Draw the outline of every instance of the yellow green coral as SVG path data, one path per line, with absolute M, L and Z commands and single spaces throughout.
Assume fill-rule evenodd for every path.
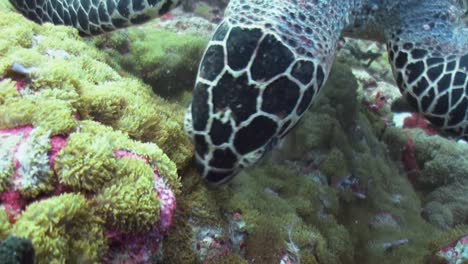
M 11 231 L 11 234 L 20 237 L 30 239 L 34 246 L 38 263 L 64 263 L 72 260 L 81 263 L 94 263 L 98 262 L 106 251 L 107 246 L 103 228 L 98 217 L 92 214 L 92 209 L 84 196 L 79 194 L 65 194 L 49 199 L 33 203 L 28 206 Z
M 8 217 L 6 213 L 2 208 L 0 211 L 0 241 L 4 240 L 5 239 L 10 235 L 12 226 L 11 225 L 9 221 Z
M 78 116 L 83 119 L 93 119 L 128 133 L 135 139 L 157 143 L 177 165 L 179 169 L 185 168 L 193 155 L 193 149 L 183 130 L 182 124 L 184 109 L 152 95 L 151 88 L 136 80 L 128 77 L 123 77 L 106 63 L 105 56 L 91 44 L 82 40 L 74 29 L 67 27 L 47 25 L 40 26 L 10 11 L 0 10 L 0 51 L 2 55 L 0 59 L 0 103 L 0 127 L 14 127 L 31 124 L 51 131 L 52 135 L 67 134 L 77 127 L 74 117 Z M 12 69 L 13 65 L 21 65 L 32 71 L 23 84 L 22 96 L 15 94 L 13 82 L 2 80 L 17 77 Z M 53 111 L 57 115 L 50 115 Z
M 21 215 L 15 215 L 17 222 L 11 225 L 4 210 L 0 211 L 0 240 L 12 235 L 29 238 L 34 245 L 39 263 L 69 262 L 94 263 L 100 262 L 108 250 L 104 233 L 107 228 L 128 233 L 147 231 L 158 223 L 161 204 L 154 186 L 156 172 L 176 194 L 181 188 L 177 170 L 187 166 L 193 155 L 193 149 L 183 130 L 182 120 L 184 109 L 155 96 L 147 85 L 133 78 L 123 77 L 106 63 L 104 55 L 91 44 L 80 38 L 75 30 L 67 27 L 35 24 L 8 10 L 0 8 L 0 120 L 0 129 L 32 126 L 35 132 L 25 142 L 34 147 L 30 152 L 33 157 L 40 151 L 39 159 L 33 160 L 35 167 L 47 168 L 44 172 L 46 188 L 40 188 L 41 184 L 26 184 L 22 194 L 31 198 L 41 193 L 51 191 L 63 192 L 62 188 L 71 193 L 46 198 L 29 204 Z M 0 145 L 0 191 L 5 191 L 13 182 L 12 150 L 21 138 L 7 142 L 2 134 Z M 59 136 L 67 142 L 52 162 L 50 158 L 51 148 L 50 139 L 54 136 Z M 12 69 L 19 65 L 27 69 L 30 74 L 21 74 Z M 128 157 L 116 155 L 120 151 L 128 153 Z
M 155 187 L 155 172 L 162 176 L 174 191 L 178 191 L 180 185 L 175 164 L 154 144 L 138 142 L 130 139 L 126 134 L 92 121 L 80 121 L 78 130 L 70 135 L 66 144 L 54 160 L 56 174 L 61 184 L 72 191 L 76 192 L 46 199 L 30 204 L 11 228 L 4 212 L 0 220 L 0 235 L 3 237 L 10 234 L 31 239 L 37 251 L 40 263 L 47 263 L 52 260 L 61 262 L 79 258 L 81 262 L 96 262 L 108 251 L 101 233 L 105 228 L 130 233 L 148 231 L 158 223 L 161 206 Z M 41 129 L 33 129 L 25 143 L 35 147 L 34 151 L 44 151 L 34 140 L 49 144 L 49 133 L 34 135 Z M 45 191 L 40 183 L 29 184 L 29 179 L 20 190 L 24 195 L 34 194 Z M 117 151 L 122 151 L 128 155 L 118 156 Z M 87 192 L 87 198 L 81 195 L 80 192 Z M 97 240 L 91 244 L 86 239 Z M 50 168 L 45 172 L 52 174 Z M 50 159 L 46 159 L 47 167 Z M 71 252 L 64 249 L 71 248 Z M 40 157 L 36 162 L 41 162 Z
M 159 218 L 160 204 L 153 187 L 154 177 L 152 169 L 142 161 L 137 161 L 127 158 L 123 158 L 118 165 L 119 169 L 116 176 L 122 179 L 111 186 L 104 188 L 96 198 L 97 209 L 111 227 L 126 232 L 146 232 L 150 230 Z
M 111 180 L 116 171 L 115 164 L 115 160 L 113 155 L 112 142 L 106 137 L 98 136 L 88 133 L 73 133 L 69 138 L 66 146 L 58 155 L 55 163 L 55 167 L 60 183 L 66 186 L 71 187 L 77 191 L 83 190 L 95 192 L 101 188 L 103 184 Z

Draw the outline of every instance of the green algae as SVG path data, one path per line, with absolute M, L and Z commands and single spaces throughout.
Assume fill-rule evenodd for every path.
M 106 243 L 103 229 L 98 218 L 91 213 L 92 211 L 85 197 L 79 194 L 64 194 L 59 196 L 30 204 L 13 227 L 11 234 L 20 237 L 29 238 L 33 244 L 35 249 L 38 263 L 64 262 L 68 260 L 73 260 L 79 262 L 97 262 L 106 251 Z
M 190 91 L 194 84 L 199 62 L 208 41 L 207 37 L 191 34 L 180 34 L 162 29 L 155 29 L 155 24 L 151 22 L 138 28 L 131 28 L 125 31 L 117 32 L 109 36 L 103 36 L 95 39 L 95 44 L 106 51 L 108 55 L 108 62 L 115 67 L 132 74 L 138 77 L 151 87 L 155 93 L 169 99 L 174 98 L 178 98 L 183 91 Z
M 431 224 L 444 229 L 449 229 L 465 222 L 468 215 L 468 208 L 465 206 L 468 200 L 467 194 L 468 190 L 466 176 L 468 172 L 468 166 L 465 158 L 468 153 L 468 147 L 464 144 L 457 143 L 452 140 L 444 138 L 440 136 L 428 136 L 422 130 L 416 129 L 408 131 L 400 128 L 386 129 L 382 136 L 387 143 L 392 145 L 394 150 L 391 152 L 395 159 L 402 159 L 402 150 L 410 139 L 415 147 L 414 155 L 419 169 L 413 173 L 412 181 L 413 179 L 415 186 L 419 188 L 424 197 L 423 215 Z
M 116 183 L 104 188 L 95 199 L 98 212 L 106 221 L 110 227 L 127 232 L 147 232 L 152 228 L 159 218 L 160 203 L 154 191 L 153 186 L 154 178 L 152 169 L 142 162 L 122 159 L 117 175 L 122 179 Z
M 193 149 L 183 130 L 182 124 L 184 108 L 170 103 L 153 95 L 150 88 L 142 83 L 129 77 L 123 77 L 106 63 L 106 56 L 90 44 L 79 38 L 76 30 L 66 27 L 49 25 L 39 26 L 12 12 L 0 11 L 2 18 L 0 24 L 0 50 L 3 55 L 0 59 L 0 74 L 2 81 L 0 96 L 0 126 L 8 128 L 31 124 L 51 131 L 52 135 L 67 134 L 77 127 L 75 116 L 79 116 L 84 119 L 94 119 L 130 134 L 133 138 L 147 142 L 157 143 L 176 163 L 179 169 L 186 167 L 193 154 Z M 19 78 L 24 80 L 25 88 L 23 92 L 30 101 L 14 94 L 10 80 Z M 12 65 L 21 65 L 32 72 L 28 76 L 18 76 L 12 69 Z M 103 92 L 112 90 L 112 97 Z M 57 116 L 48 114 L 56 111 Z
M 0 210 L 0 240 L 2 241 L 4 240 L 10 235 L 12 226 L 11 225 L 9 221 L 8 217 L 5 211 L 4 210 Z
M 232 197 L 227 202 L 226 206 L 229 211 L 241 212 L 243 219 L 246 223 L 246 232 L 250 234 L 247 244 L 247 257 L 253 259 L 262 259 L 267 263 L 279 258 L 288 238 L 288 232 L 291 228 L 291 240 L 300 248 L 306 248 L 317 243 L 319 252 L 309 252 L 305 250 L 301 253 L 306 257 L 316 255 L 316 261 L 326 263 L 340 263 L 340 261 L 351 261 L 354 253 L 347 231 L 338 224 L 335 218 L 338 211 L 338 202 L 336 194 L 331 188 L 324 185 L 318 185 L 314 180 L 314 176 L 302 177 L 295 172 L 293 168 L 283 165 L 271 165 L 267 167 L 255 168 L 246 175 L 241 176 L 235 180 Z M 332 245 L 333 238 L 341 243 Z M 335 233 L 331 230 L 342 230 Z
M 373 128 L 375 120 L 368 117 L 366 106 L 358 103 L 356 91 L 357 85 L 349 71 L 342 65 L 336 64 L 326 86 L 312 109 L 306 114 L 305 118 L 285 141 L 285 146 L 279 155 L 290 161 L 285 163 L 274 158 L 238 177 L 232 184 L 232 195 L 226 203 L 227 211 L 240 211 L 247 224 L 247 232 L 251 235 L 255 235 L 257 242 L 250 241 L 247 246 L 247 251 L 256 249 L 258 254 L 268 259 L 284 246 L 287 236 L 288 226 L 294 221 L 292 240 L 300 249 L 301 258 L 310 263 L 377 263 L 404 263 L 410 260 L 421 263 L 425 255 L 429 254 L 428 245 L 432 236 L 440 232 L 428 224 L 420 215 L 421 201 L 404 174 L 390 157 L 386 146 L 375 135 Z M 358 179 L 358 190 L 332 187 L 351 175 Z M 406 238 L 410 244 L 397 246 L 389 250 L 384 245 Z M 316 168 L 311 170 L 300 166 L 303 162 L 316 163 Z M 265 241 L 269 242 L 271 252 L 261 247 Z M 310 244 L 317 245 L 313 250 L 308 249 Z M 294 229 L 300 230 L 294 235 Z
M 47 138 L 47 143 L 52 136 L 60 136 L 67 142 L 54 160 L 54 167 L 46 170 L 49 181 L 45 189 L 36 184 L 28 185 L 23 194 L 30 198 L 46 192 L 44 199 L 29 204 L 11 225 L 4 210 L 0 210 L 0 240 L 12 235 L 30 239 L 36 249 L 38 263 L 69 262 L 98 263 L 107 252 L 108 246 L 104 231 L 109 228 L 128 233 L 147 231 L 159 221 L 160 202 L 154 190 L 155 173 L 159 174 L 175 193 L 179 193 L 181 187 L 178 172 L 188 165 L 193 155 L 193 149 L 183 130 L 182 121 L 185 109 L 154 95 L 150 87 L 131 77 L 124 77 L 106 63 L 106 56 L 92 45 L 81 39 L 75 30 L 67 27 L 35 24 L 12 12 L 0 9 L 0 103 L 0 129 L 32 126 L 40 137 L 29 137 L 35 151 L 50 152 L 50 144 L 33 144 L 35 139 Z M 11 155 L 14 143 L 6 145 L 2 137 L 0 170 L 1 190 L 5 192 L 10 185 L 13 171 Z M 50 191 L 56 187 L 57 192 L 64 188 L 71 193 L 55 196 Z M 116 157 L 118 150 L 141 158 Z M 21 73 L 14 70 L 19 65 L 28 72 Z M 39 164 L 32 164 L 30 168 L 37 168 Z M 35 140 L 39 143 L 45 140 Z

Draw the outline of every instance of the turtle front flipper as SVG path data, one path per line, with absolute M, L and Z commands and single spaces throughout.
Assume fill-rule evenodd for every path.
M 233 0 L 230 4 L 225 19 L 216 30 L 206 50 L 200 66 L 194 90 L 191 110 L 193 127 L 187 130 L 192 131 L 196 149 L 196 156 L 198 171 L 207 182 L 217 184 L 225 182 L 244 168 L 256 162 L 282 138 L 287 134 L 308 108 L 327 78 L 334 56 L 336 45 L 346 21 L 347 5 L 332 5 L 315 1 L 286 1 L 282 0 L 254 1 Z M 330 21 L 329 17 L 338 17 L 337 21 Z
M 94 35 L 124 27 L 145 22 L 154 17 L 160 16 L 173 8 L 180 3 L 180 0 L 108 0 L 104 1 L 98 0 L 9 0 L 15 8 L 28 18 L 40 24 L 48 22 L 58 25 L 66 25 L 75 27 L 84 35 Z
M 468 107 L 468 30 L 462 22 L 461 18 L 463 14 L 462 10 L 448 1 L 420 1 L 412 6 L 402 5 L 397 11 L 390 30 L 387 35 L 389 57 L 397 83 L 406 100 L 421 113 L 434 125 L 458 137 L 468 138 L 468 117 L 467 113 Z

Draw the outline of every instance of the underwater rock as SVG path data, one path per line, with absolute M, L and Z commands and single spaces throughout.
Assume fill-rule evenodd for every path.
M 185 135 L 182 123 L 185 108 L 168 102 L 154 95 L 150 87 L 131 77 L 123 77 L 106 63 L 106 56 L 90 44 L 81 39 L 75 30 L 67 27 L 47 25 L 41 26 L 27 20 L 20 15 L 10 11 L 0 10 L 2 23 L 0 25 L 0 50 L 2 54 L 0 61 L 0 103 L 0 127 L 9 128 L 31 125 L 51 131 L 51 135 L 65 134 L 71 132 L 77 125 L 77 119 L 92 119 L 127 133 L 134 139 L 158 144 L 181 169 L 187 166 L 193 154 L 193 147 Z M 27 69 L 34 68 L 30 76 L 19 74 L 13 65 L 20 65 Z M 51 57 L 52 50 L 55 55 Z
M 27 239 L 10 236 L 0 244 L 0 259 L 3 264 L 26 264 L 35 263 L 35 254 L 33 246 L 31 242 Z
M 107 61 L 122 73 L 127 72 L 137 77 L 153 88 L 154 93 L 167 99 L 176 99 L 181 96 L 183 91 L 191 91 L 194 85 L 198 65 L 214 25 L 202 19 L 186 15 L 178 15 L 173 18 L 165 21 L 155 20 L 141 26 L 118 31 L 96 37 L 94 41 L 96 46 L 107 53 Z
M 378 139 L 374 130 L 374 122 L 384 122 L 369 109 L 358 93 L 358 84 L 347 66 L 336 62 L 326 86 L 314 106 L 306 114 L 303 120 L 283 142 L 283 148 L 259 165 L 241 174 L 229 184 L 229 196 L 224 198 L 221 204 L 223 211 L 240 212 L 245 220 L 248 237 L 246 245 L 246 261 L 259 261 L 263 263 L 272 263 L 287 259 L 285 254 L 292 243 L 297 250 L 301 263 L 399 263 L 411 259 L 420 264 L 429 252 L 428 246 L 433 234 L 438 234 L 438 230 L 430 225 L 420 216 L 421 202 L 405 174 L 400 168 L 400 160 L 392 160 L 388 153 L 387 146 Z M 294 221 L 291 236 L 286 231 Z
M 459 224 L 465 223 L 468 218 L 467 207 L 462 205 L 466 202 L 466 184 L 468 172 L 466 164 L 463 158 L 468 154 L 466 146 L 453 140 L 442 137 L 438 131 L 423 117 L 417 113 L 405 103 L 401 103 L 399 91 L 393 80 L 387 80 L 386 73 L 390 72 L 390 68 L 386 62 L 388 58 L 385 54 L 380 58 L 375 59 L 369 66 L 362 62 L 362 56 L 356 56 L 369 53 L 376 54 L 382 52 L 382 48 L 361 40 L 346 39 L 346 45 L 340 52 L 337 60 L 346 62 L 351 68 L 359 83 L 358 93 L 360 98 L 365 101 L 369 109 L 376 114 L 371 123 L 379 137 L 383 139 L 389 149 L 393 160 L 401 161 L 404 169 L 415 188 L 423 192 L 423 216 L 431 223 L 438 227 L 445 228 L 451 228 Z M 402 128 L 393 128 L 394 115 L 390 110 L 390 105 L 393 111 L 403 112 L 410 112 L 400 122 Z M 377 116 L 380 121 L 374 120 Z
M 382 137 L 390 146 L 390 152 L 394 159 L 398 159 L 402 160 L 409 177 L 415 188 L 422 191 L 424 206 L 422 214 L 429 222 L 441 228 L 448 229 L 467 222 L 468 217 L 468 209 L 466 205 L 468 197 L 468 189 L 467 185 L 468 181 L 468 166 L 464 158 L 468 153 L 468 146 L 450 139 L 444 138 L 438 135 L 429 135 L 418 127 L 417 129 L 405 129 L 392 127 L 385 130 Z

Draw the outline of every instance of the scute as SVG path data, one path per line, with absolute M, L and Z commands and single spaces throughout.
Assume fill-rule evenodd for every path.
M 252 29 L 235 27 L 231 30 L 227 40 L 226 45 L 228 57 L 228 65 L 234 70 L 241 70 L 245 68 L 251 59 L 255 49 L 257 48 L 259 40 L 263 33 L 260 29 Z
M 291 73 L 293 77 L 294 77 L 300 81 L 301 83 L 305 85 L 310 83 L 313 77 L 315 68 L 314 63 L 310 61 L 304 60 L 298 60 L 294 65 Z
M 209 165 L 215 168 L 228 169 L 233 169 L 237 161 L 237 158 L 235 154 L 229 149 L 218 149 L 213 152 L 213 157 L 210 161 Z
M 299 99 L 300 94 L 300 90 L 299 86 L 290 80 L 286 77 L 281 77 L 266 87 L 263 94 L 262 110 L 268 113 L 274 114 L 282 119 L 290 115 L 293 110 L 297 104 Z
M 223 112 L 230 110 L 233 118 L 237 124 L 248 119 L 252 115 L 256 112 L 257 98 L 259 91 L 254 85 L 249 85 L 247 76 L 245 74 L 240 76 L 237 78 L 226 72 L 218 82 L 216 87 L 213 88 L 213 96 L 212 101 L 215 113 L 220 111 Z
M 273 35 L 267 34 L 261 42 L 252 65 L 251 70 L 252 78 L 256 81 L 267 81 L 281 73 L 285 72 L 286 70 L 294 60 L 294 56 L 292 52 L 280 41 Z
M 211 139 L 212 143 L 218 146 L 228 142 L 233 132 L 233 130 L 232 126 L 228 123 L 224 123 L 220 121 L 217 119 L 213 119 L 213 120 L 209 134 Z
M 206 129 L 208 117 L 209 117 L 209 113 L 208 98 L 209 98 L 208 91 L 208 85 L 201 83 L 197 83 L 194 89 L 193 96 L 192 105 L 191 107 L 192 111 L 193 129 L 197 131 L 202 131 Z
M 199 74 L 200 77 L 210 81 L 212 81 L 221 73 L 224 68 L 224 51 L 222 46 L 218 45 L 209 46 L 205 53 L 200 69 Z
M 237 132 L 234 141 L 234 146 L 237 151 L 241 154 L 246 154 L 260 148 L 261 147 L 268 143 L 276 132 L 278 125 L 274 121 L 269 118 L 265 116 L 258 116 L 250 122 L 248 126 L 240 128 Z

